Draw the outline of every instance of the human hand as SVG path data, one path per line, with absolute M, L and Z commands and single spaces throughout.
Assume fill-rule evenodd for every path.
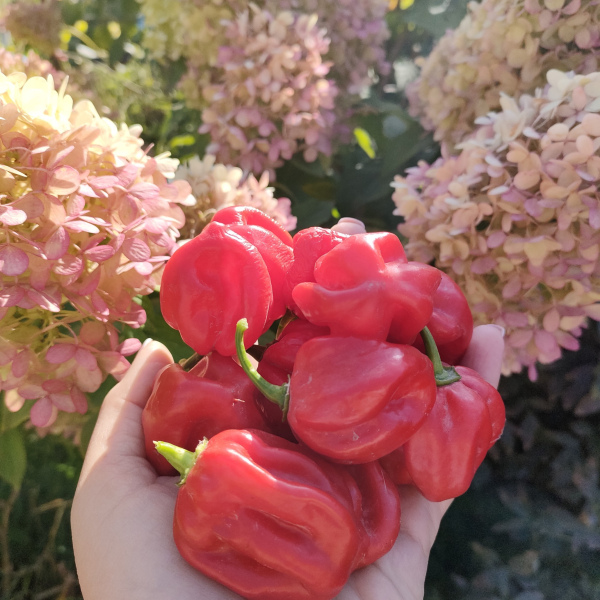
M 81 590 L 85 600 L 172 600 L 235 600 L 238 596 L 190 567 L 180 556 L 173 541 L 172 522 L 177 491 L 174 477 L 159 477 L 145 457 L 141 415 L 157 373 L 173 360 L 166 348 L 158 342 L 150 342 L 141 349 L 124 379 L 109 392 L 103 403 L 82 470 L 71 513 L 73 544 Z M 429 553 L 443 516 L 451 502 L 434 503 L 427 501 L 411 486 L 400 487 L 402 502 L 402 525 L 399 537 L 390 552 L 374 564 L 355 572 L 337 600 L 422 600 Z M 498 384 L 503 346 L 502 334 L 497 327 L 486 325 L 475 329 L 471 345 L 462 363 L 478 371 L 492 385 Z

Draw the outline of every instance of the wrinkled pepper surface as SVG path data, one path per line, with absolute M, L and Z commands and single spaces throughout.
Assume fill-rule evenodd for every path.
M 445 273 L 440 271 L 441 281 L 433 297 L 433 312 L 427 327 L 433 337 L 442 361 L 454 365 L 458 364 L 465 353 L 471 340 L 473 331 L 473 317 L 467 300 L 460 287 Z M 421 336 L 417 336 L 414 345 L 421 350 L 425 350 Z
M 282 288 L 284 274 L 292 260 L 291 238 L 279 225 L 256 209 L 244 207 L 244 211 L 223 209 L 224 215 L 219 210 L 212 221 L 199 235 L 178 248 L 167 263 L 162 277 L 160 298 L 163 316 L 170 326 L 179 330 L 183 340 L 199 354 L 205 355 L 214 350 L 230 357 L 235 354 L 234 336 L 236 322 L 244 316 L 249 322 L 248 344 L 252 345 L 271 324 L 285 312 Z M 272 231 L 279 228 L 281 232 L 277 235 Z M 281 239 L 289 239 L 289 246 Z
M 298 283 L 293 289 L 292 298 L 305 318 L 316 325 L 328 326 L 334 336 L 350 336 L 382 341 L 393 339 L 395 343 L 412 344 L 418 334 L 429 321 L 433 312 L 433 297 L 441 278 L 440 271 L 428 265 L 408 262 L 400 240 L 393 233 L 381 232 L 360 234 L 349 236 L 317 260 L 314 269 L 314 282 Z
M 360 494 L 348 472 L 334 466 L 303 447 L 268 433 L 244 430 L 227 430 L 200 444 L 194 453 L 158 442 L 157 448 L 183 475 L 176 503 L 173 529 L 175 542 L 182 557 L 196 569 L 247 599 L 266 600 L 331 600 L 341 590 L 359 559 L 359 547 L 362 542 L 356 517 L 353 495 Z
M 436 400 L 431 412 L 420 428 L 402 447 L 383 459 L 382 463 L 397 484 L 412 482 L 427 499 L 435 502 L 457 497 L 468 489 L 477 470 L 489 449 L 501 435 L 505 424 L 505 407 L 499 392 L 475 371 L 463 366 L 458 366 L 451 369 L 443 367 L 431 336 L 425 331 L 424 338 L 428 353 L 433 359 L 438 384 Z
M 142 422 L 147 457 L 160 475 L 176 474 L 173 467 L 155 451 L 154 440 L 161 440 L 191 450 L 195 449 L 199 441 L 227 429 L 269 429 L 255 402 L 257 391 L 241 367 L 231 358 L 212 353 L 187 371 L 178 364 L 167 365 L 159 373 L 148 401 L 142 413 Z
M 413 347 L 357 338 L 329 336 L 313 338 L 302 345 L 297 353 L 289 385 L 274 386 L 259 375 L 250 362 L 243 346 L 243 338 L 246 325 L 242 319 L 238 324 L 236 337 L 240 364 L 264 396 L 276 402 L 282 409 L 295 436 L 312 449 L 336 461 L 351 463 L 363 463 L 378 459 L 397 448 L 413 435 L 428 415 L 435 401 L 436 389 L 432 363 L 426 356 Z

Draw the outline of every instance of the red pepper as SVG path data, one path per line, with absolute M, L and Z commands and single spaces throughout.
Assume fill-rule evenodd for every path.
M 273 299 L 267 319 L 269 325 L 284 315 L 286 311 L 286 304 L 284 294 L 284 281 L 293 261 L 292 240 L 291 235 L 277 223 L 263 212 L 255 208 L 247 206 L 234 206 L 221 209 L 214 216 L 207 228 L 211 227 L 214 223 L 222 223 L 256 247 L 264 260 L 270 276 Z
M 357 563 L 361 540 L 353 498 L 359 491 L 350 492 L 353 482 L 347 471 L 335 467 L 301 446 L 267 433 L 243 430 L 228 430 L 199 445 L 195 454 L 158 441 L 157 448 L 183 475 L 176 503 L 174 521 L 174 540 L 183 558 L 196 569 L 247 599 L 266 600 L 330 600 L 340 591 Z
M 288 323 L 280 334 L 277 340 L 266 349 L 258 365 L 257 372 L 268 381 L 276 385 L 286 384 L 291 375 L 298 350 L 305 342 L 315 337 L 329 334 L 328 328 L 316 326 L 300 318 L 297 318 Z M 296 440 L 288 424 L 283 418 L 281 408 L 265 397 L 256 389 L 256 402 L 273 432 L 287 439 Z
M 429 321 L 433 311 L 433 296 L 440 282 L 440 271 L 431 266 L 417 263 L 408 263 L 400 240 L 393 233 L 382 232 L 360 234 L 349 236 L 321 257 L 316 263 L 314 270 L 315 283 L 310 282 L 300 283 L 295 286 L 292 293 L 293 299 L 306 319 L 317 325 L 330 327 L 333 336 L 351 336 L 384 341 L 390 336 L 397 343 L 412 344 L 418 334 Z
M 298 351 L 289 385 L 275 386 L 263 379 L 252 366 L 243 347 L 243 339 L 246 323 L 242 319 L 237 326 L 236 339 L 240 363 L 263 395 L 280 405 L 296 437 L 314 450 L 336 461 L 352 463 L 363 463 L 378 459 L 394 450 L 414 434 L 429 413 L 435 400 L 436 388 L 432 363 L 427 357 L 413 347 L 357 338 L 331 336 L 314 338 L 303 344 Z
M 358 569 L 374 562 L 386 554 L 394 544 L 399 533 L 401 512 L 400 497 L 396 486 L 377 461 L 363 464 L 346 466 L 357 485 L 360 493 L 356 498 L 355 511 L 358 517 L 360 539 L 359 550 L 354 568 Z
M 425 345 L 434 362 L 438 387 L 436 400 L 430 414 L 418 431 L 398 450 L 384 460 L 382 464 L 397 483 L 405 483 L 407 475 L 427 499 L 436 502 L 456 497 L 464 493 L 470 485 L 474 475 L 489 449 L 501 435 L 505 421 L 505 408 L 500 394 L 476 372 L 466 367 L 444 368 L 435 349 L 433 339 L 426 330 L 424 334 Z
M 188 372 L 177 363 L 164 367 L 158 375 L 149 399 L 142 413 L 142 421 L 147 457 L 160 475 L 174 474 L 174 470 L 163 457 L 156 453 L 153 441 L 159 439 L 180 446 L 188 450 L 194 450 L 200 439 L 209 438 L 226 429 L 245 428 L 269 429 L 255 402 L 256 390 L 241 367 L 232 358 L 213 353 L 204 358 Z
M 442 361 L 454 365 L 458 364 L 470 344 L 473 330 L 473 317 L 467 300 L 460 287 L 444 272 L 441 272 L 441 282 L 433 297 L 433 315 L 426 325 L 434 339 Z M 415 339 L 414 345 L 424 352 L 424 345 L 420 336 Z M 394 341 L 392 338 L 387 341 Z
M 292 293 L 297 284 L 307 282 L 315 282 L 314 271 L 317 260 L 349 236 L 328 229 L 319 227 L 312 227 L 299 231 L 293 238 L 293 262 L 286 276 L 285 291 L 286 302 L 289 308 L 299 316 L 303 316 L 302 312 L 293 300 Z
M 247 317 L 249 325 L 248 344 L 252 345 L 270 325 L 267 320 L 273 301 L 271 279 L 266 264 L 257 248 L 237 233 L 231 231 L 227 225 L 216 222 L 203 230 L 199 235 L 178 248 L 166 264 L 161 283 L 160 302 L 163 316 L 170 326 L 179 330 L 183 340 L 199 354 L 205 355 L 214 350 L 229 357 L 235 354 L 234 334 L 236 322 L 243 317 Z

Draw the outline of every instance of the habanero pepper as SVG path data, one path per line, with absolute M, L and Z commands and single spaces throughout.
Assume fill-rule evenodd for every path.
M 383 459 L 381 463 L 396 483 L 407 483 L 408 478 L 428 500 L 437 502 L 457 497 L 468 489 L 475 474 L 487 452 L 502 434 L 505 422 L 505 407 L 499 392 L 475 371 L 464 366 L 448 367 L 443 366 L 431 335 L 426 329 L 423 333 L 425 347 L 434 364 L 438 388 L 435 403 L 428 417 L 419 429 L 402 447 Z
M 269 429 L 255 402 L 256 390 L 241 367 L 231 358 L 212 353 L 195 364 L 188 372 L 178 363 L 167 365 L 159 373 L 148 401 L 142 412 L 142 423 L 147 457 L 159 475 L 170 475 L 175 473 L 172 466 L 154 450 L 154 440 L 158 439 L 194 451 L 200 439 L 209 438 L 226 429 Z
M 248 320 L 249 330 L 247 341 L 251 346 L 270 325 L 267 319 L 273 303 L 273 294 L 269 272 L 264 260 L 256 247 L 226 225 L 216 222 L 205 229 L 196 237 L 186 242 L 175 251 L 165 266 L 161 282 L 160 301 L 163 316 L 168 324 L 179 331 L 183 340 L 200 355 L 206 355 L 214 350 L 229 357 L 235 354 L 234 334 L 236 321 L 245 316 Z
M 314 337 L 326 335 L 330 332 L 328 328 L 316 326 L 300 318 L 295 318 L 285 326 L 274 343 L 267 347 L 257 366 L 258 373 L 268 381 L 276 385 L 282 385 L 286 383 L 291 375 L 298 350 L 305 342 Z M 266 421 L 274 432 L 289 440 L 296 440 L 287 422 L 283 420 L 281 408 L 276 404 L 264 397 L 261 392 L 255 388 L 255 400 Z
M 349 463 L 365 463 L 381 458 L 401 445 L 415 433 L 429 413 L 435 400 L 436 388 L 432 362 L 414 347 L 358 338 L 329 336 L 313 338 L 302 345 L 297 354 L 289 383 L 282 386 L 273 385 L 262 378 L 250 362 L 244 348 L 243 337 L 247 324 L 242 319 L 237 325 L 236 342 L 240 364 L 264 396 L 279 405 L 296 438 L 312 449 L 335 461 Z
M 295 302 L 292 296 L 293 289 L 300 283 L 309 282 L 315 282 L 314 273 L 315 264 L 319 258 L 346 239 L 348 235 L 330 229 L 318 227 L 312 227 L 298 231 L 293 238 L 293 262 L 286 276 L 284 291 L 287 306 L 299 317 L 303 317 L 302 312 Z
M 173 529 L 176 545 L 181 555 L 191 566 L 245 598 L 255 600 L 331 600 L 344 586 L 356 564 L 361 541 L 352 495 L 347 484 L 352 482 L 348 474 L 303 447 L 268 433 L 248 430 L 227 430 L 200 444 L 194 453 L 158 441 L 155 448 L 183 474 L 176 502 Z
M 286 311 L 286 304 L 284 294 L 284 284 L 286 275 L 291 267 L 293 258 L 292 242 L 292 236 L 270 217 L 260 210 L 249 206 L 232 206 L 218 210 L 208 227 L 209 229 L 213 223 L 221 223 L 227 225 L 230 230 L 238 234 L 256 247 L 265 262 L 270 276 L 273 299 L 267 319 L 269 324 L 283 316 Z
M 314 269 L 314 282 L 299 283 L 293 288 L 292 297 L 305 318 L 316 325 L 328 326 L 334 336 L 350 336 L 383 341 L 389 337 L 399 344 L 412 344 L 418 334 L 429 321 L 433 312 L 433 296 L 441 280 L 440 270 L 428 265 L 408 262 L 400 240 L 394 234 L 387 232 L 350 235 L 317 260 Z
M 401 518 L 401 505 L 398 489 L 382 467 L 377 461 L 354 465 L 337 465 L 337 467 L 347 469 L 356 483 L 360 493 L 355 500 L 355 510 L 359 526 L 360 541 L 358 554 L 354 565 L 355 569 L 371 564 L 383 556 L 392 548 L 399 534 Z
M 460 287 L 445 272 L 441 271 L 441 280 L 433 298 L 433 312 L 427 327 L 434 339 L 442 361 L 453 365 L 457 364 L 465 353 L 471 340 L 473 331 L 473 317 L 467 300 Z M 415 340 L 414 346 L 422 351 L 426 350 L 420 335 Z M 388 337 L 388 341 L 395 341 Z

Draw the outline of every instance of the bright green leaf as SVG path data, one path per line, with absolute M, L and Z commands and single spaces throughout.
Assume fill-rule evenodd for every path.
M 16 489 L 20 487 L 25 473 L 26 465 L 26 453 L 22 430 L 18 428 L 14 428 L 5 431 L 0 434 L 0 477 Z
M 375 159 L 376 153 L 374 146 L 374 142 L 368 132 L 364 129 L 358 127 L 354 129 L 354 135 L 357 142 L 361 148 L 367 155 L 371 159 Z
M 171 139 L 169 143 L 170 147 L 174 149 L 180 147 L 190 146 L 194 144 L 196 140 L 194 136 L 190 134 L 184 135 L 179 135 Z

